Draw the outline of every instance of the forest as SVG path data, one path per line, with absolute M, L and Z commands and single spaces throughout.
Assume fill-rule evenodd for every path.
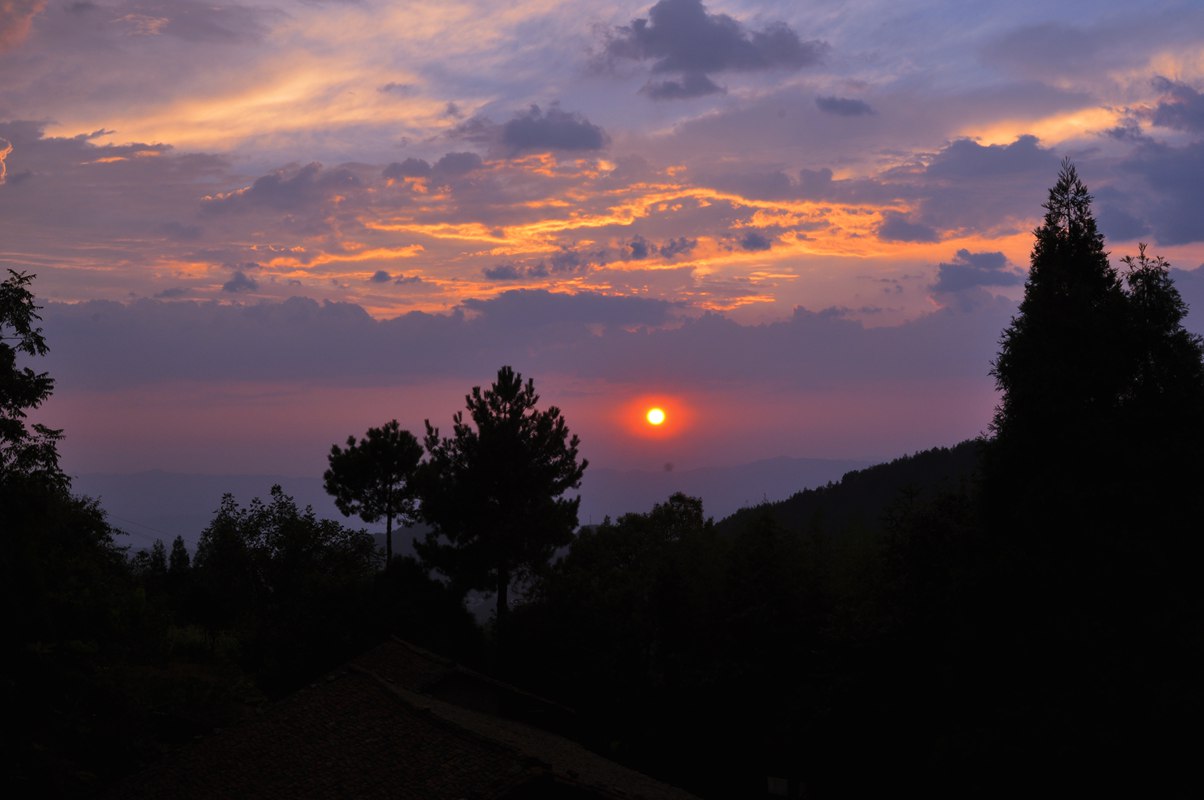
M 1154 796 L 1194 795 L 1204 659 L 1204 586 L 1197 574 L 1204 550 L 1204 343 L 1181 324 L 1187 310 L 1161 258 L 1140 251 L 1113 268 L 1076 168 L 1064 162 L 1035 233 L 1024 297 L 990 365 L 1001 399 L 983 437 L 849 473 L 837 482 L 712 521 L 699 499 L 676 493 L 653 507 L 580 528 L 574 491 L 588 466 L 559 408 L 541 408 L 534 382 L 503 366 L 489 388 L 473 388 L 449 432 L 430 425 L 417 436 L 391 421 L 331 447 L 325 485 L 346 518 L 325 521 L 276 487 L 246 506 L 225 495 L 192 553 L 181 538 L 132 553 L 97 501 L 74 494 L 56 452 L 63 432 L 27 420 L 52 394 L 53 378 L 29 365 L 46 352 L 30 274 L 12 271 L 0 287 L 0 510 L 4 605 L 10 609 L 0 673 L 5 715 L 4 783 L 21 796 L 94 797 L 212 731 L 234 726 L 386 637 L 397 636 L 575 710 L 575 737 L 597 753 L 707 798 L 764 797 L 767 775 L 788 777 L 796 797 L 856 797 L 884 791 L 965 796 L 1135 791 Z M 415 558 L 393 554 L 393 531 L 420 521 L 431 527 Z M 496 605 L 489 625 L 477 625 L 463 603 L 471 591 L 490 593 Z M 384 552 L 355 520 L 387 526 Z

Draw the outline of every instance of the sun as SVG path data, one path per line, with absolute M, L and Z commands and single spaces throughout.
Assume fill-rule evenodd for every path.
M 649 424 L 655 426 L 660 426 L 666 421 L 666 415 L 664 410 L 658 407 L 653 407 L 648 410 L 645 416 L 646 419 Z

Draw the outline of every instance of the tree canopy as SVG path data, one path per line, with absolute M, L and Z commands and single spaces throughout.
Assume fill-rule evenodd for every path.
M 579 485 L 588 461 L 578 459 L 579 437 L 571 435 L 558 407 L 538 410 L 539 397 L 531 380 L 526 381 L 509 366 L 503 366 L 489 390 L 474 387 L 466 399 L 468 418 L 460 411 L 454 415 L 452 436 L 444 437 L 427 420 L 425 442 L 429 458 L 419 472 L 422 499 L 421 516 L 435 528 L 418 550 L 424 562 L 448 576 L 459 589 L 493 590 L 497 595 L 497 626 L 502 629 L 508 608 L 508 593 L 512 580 L 530 577 L 544 567 L 556 549 L 569 543 L 576 527 L 579 498 L 563 496 Z
M 1031 266 L 1018 316 L 1003 333 L 999 354 L 992 369 L 1002 396 L 992 427 L 998 440 L 1048 444 L 1089 439 L 1114 409 L 1127 379 L 1126 370 L 1117 355 L 1123 351 L 1126 304 L 1119 277 L 1111 264 L 1090 208 L 1091 197 L 1070 161 L 1064 161 L 1056 183 L 1050 190 L 1043 224 L 1035 230 Z
M 370 428 L 365 437 L 357 443 L 354 436 L 348 438 L 346 450 L 334 444 L 328 457 L 329 468 L 324 474 L 325 491 L 334 497 L 336 505 L 345 516 L 358 515 L 364 522 L 372 523 L 382 518 L 386 520 L 386 561 L 391 561 L 393 556 L 392 538 L 393 522 L 396 518 L 407 525 L 413 523 L 416 501 L 412 479 L 424 451 L 414 435 L 400 427 L 396 419 L 378 428 Z
M 1181 326 L 1187 308 L 1169 276 L 1169 265 L 1161 258 L 1147 256 L 1143 244 L 1137 257 L 1121 259 L 1128 269 L 1124 277 L 1111 265 L 1091 210 L 1091 197 L 1071 162 L 1064 161 L 1056 183 L 1050 190 L 1043 224 L 1036 229 L 1029 275 L 1019 313 L 1004 332 L 993 370 L 1002 397 L 993 421 L 987 464 L 988 486 L 1000 504 L 1022 508 L 1021 515 L 1062 518 L 1058 525 L 1084 529 L 1095 525 L 1115 526 L 1122 498 L 1153 497 L 1149 492 L 1133 493 L 1134 480 L 1153 489 L 1149 474 L 1191 473 L 1191 453 L 1204 443 L 1204 346 Z
M 41 329 L 36 324 L 40 319 L 32 293 L 28 287 L 35 276 L 10 269 L 8 278 L 0 283 L 0 481 L 20 476 L 47 479 L 65 487 L 66 479 L 59 469 L 57 447 L 62 432 L 37 423 L 27 427 L 26 418 L 29 411 L 37 408 L 49 398 L 55 382 L 48 374 L 18 364 L 19 356 L 44 356 L 48 350 Z

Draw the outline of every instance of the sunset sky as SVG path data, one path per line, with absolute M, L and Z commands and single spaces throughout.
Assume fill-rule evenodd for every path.
M 488 384 L 503 363 L 534 379 L 545 402 L 558 404 L 594 464 L 640 468 L 714 466 L 776 456 L 884 459 L 984 432 L 996 401 L 989 363 L 1021 293 L 1034 228 L 1063 156 L 1075 160 L 1115 260 L 1145 243 L 1172 263 L 1182 295 L 1199 309 L 1188 327 L 1204 333 L 1204 2 L 869 0 L 666 0 L 643 2 L 278 0 L 252 2 L 0 0 L 0 267 L 34 272 L 58 389 L 38 418 L 66 430 L 63 465 L 71 472 L 173 471 L 320 474 L 330 444 L 393 418 L 418 433 L 426 417 L 446 430 L 473 384 Z M 667 410 L 663 427 L 643 422 L 649 405 Z

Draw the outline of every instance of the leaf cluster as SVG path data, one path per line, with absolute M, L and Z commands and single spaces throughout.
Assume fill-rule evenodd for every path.
M 35 276 L 10 269 L 8 278 L 0 283 L 0 481 L 15 476 L 35 475 L 65 488 L 67 482 L 58 465 L 57 445 L 62 432 L 37 423 L 27 427 L 26 420 L 28 411 L 36 409 L 50 397 L 55 381 L 47 374 L 18 364 L 19 355 L 38 357 L 45 355 L 48 350 L 41 328 L 35 324 L 41 319 L 29 286 Z

